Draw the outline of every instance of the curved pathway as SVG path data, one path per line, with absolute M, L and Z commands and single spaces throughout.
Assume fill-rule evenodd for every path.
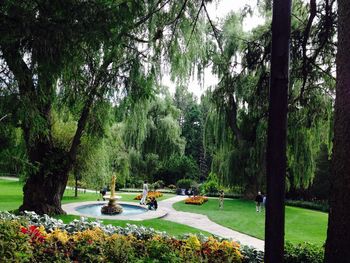
M 162 219 L 190 226 L 213 234 L 222 237 L 231 239 L 240 242 L 241 244 L 251 246 L 259 250 L 264 251 L 264 241 L 239 232 L 233 230 L 220 225 L 212 221 L 205 215 L 187 212 L 183 212 L 175 210 L 172 205 L 177 202 L 182 201 L 188 197 L 186 196 L 176 196 L 159 202 L 159 206 L 166 210 L 169 213 Z

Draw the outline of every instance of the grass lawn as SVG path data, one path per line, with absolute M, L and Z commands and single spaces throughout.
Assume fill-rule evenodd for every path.
M 131 224 L 140 225 L 153 228 L 160 231 L 165 231 L 171 235 L 177 236 L 189 233 L 202 233 L 205 235 L 209 236 L 209 233 L 184 225 L 160 219 L 153 219 L 151 220 L 137 221 L 115 220 L 100 220 L 107 224 L 111 224 L 115 226 L 126 226 L 127 223 Z M 22 182 L 0 179 L 0 211 L 9 211 L 17 209 L 22 203 Z M 74 197 L 74 190 L 65 190 L 65 193 L 62 203 L 90 201 L 96 200 L 100 198 L 100 194 L 90 193 L 83 193 L 79 192 L 77 198 Z M 132 199 L 138 194 L 121 193 L 117 192 L 117 195 L 123 196 L 122 197 L 121 201 L 125 201 L 140 202 Z M 71 215 L 55 216 L 61 219 L 66 223 L 80 217 Z M 174 196 L 171 194 L 165 194 L 157 200 L 162 200 Z
M 265 212 L 257 213 L 255 210 L 255 204 L 253 201 L 234 199 L 225 199 L 223 211 L 218 208 L 218 199 L 209 198 L 209 201 L 201 206 L 192 205 L 188 205 L 183 202 L 179 202 L 173 205 L 176 210 L 203 214 L 208 216 L 211 220 L 219 224 L 227 227 L 262 239 L 264 238 L 265 216 Z M 293 243 L 308 242 L 321 245 L 325 242 L 328 218 L 328 214 L 321 212 L 305 209 L 286 206 L 286 230 L 286 240 L 290 241 Z
M 178 236 L 189 233 L 196 234 L 202 233 L 203 235 L 210 236 L 211 234 L 207 232 L 196 229 L 185 225 L 172 222 L 161 219 L 155 219 L 139 221 L 123 220 L 109 220 L 103 219 L 99 221 L 102 221 L 105 225 L 110 224 L 114 226 L 119 226 L 124 227 L 128 224 L 133 224 L 135 225 L 149 227 L 159 231 L 164 231 L 173 236 Z M 64 223 L 68 223 L 75 219 L 79 219 L 79 216 L 69 215 L 59 215 L 54 218 L 62 219 Z

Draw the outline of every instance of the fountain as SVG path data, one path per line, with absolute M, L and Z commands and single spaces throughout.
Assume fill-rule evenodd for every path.
M 118 197 L 115 196 L 115 183 L 116 179 L 115 175 L 113 175 L 111 181 L 111 192 L 110 196 L 104 196 L 104 198 L 109 200 L 107 205 L 103 206 L 101 209 L 101 213 L 103 214 L 110 215 L 114 215 L 119 214 L 123 212 L 123 207 L 116 203 L 116 201 Z

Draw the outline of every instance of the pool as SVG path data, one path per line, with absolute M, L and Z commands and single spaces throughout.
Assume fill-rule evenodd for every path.
M 74 209 L 81 214 L 91 216 L 108 216 L 110 215 L 102 214 L 101 211 L 102 206 L 106 205 L 106 203 L 99 203 L 97 204 L 91 204 L 79 206 Z M 123 212 L 119 215 L 135 215 L 144 213 L 148 211 L 148 209 L 136 205 L 126 204 L 118 204 L 123 207 Z

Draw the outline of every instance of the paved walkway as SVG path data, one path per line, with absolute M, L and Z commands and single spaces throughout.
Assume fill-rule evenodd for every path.
M 165 209 L 168 213 L 163 219 L 178 223 L 184 224 L 225 238 L 230 238 L 234 240 L 239 242 L 244 245 L 252 246 L 259 250 L 264 251 L 264 241 L 247 235 L 233 230 L 222 226 L 210 220 L 207 216 L 200 214 L 185 212 L 176 211 L 172 206 L 175 202 L 183 201 L 188 196 L 176 196 L 159 202 L 159 206 Z

